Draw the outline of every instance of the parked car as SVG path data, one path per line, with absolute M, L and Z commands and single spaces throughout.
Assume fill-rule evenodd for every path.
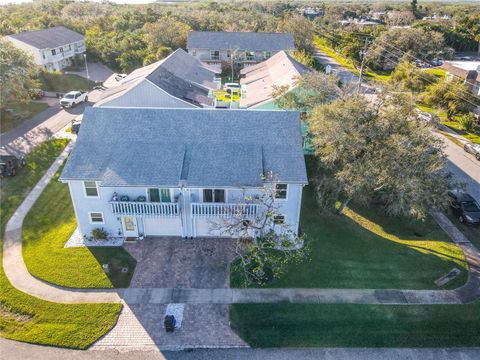
M 66 108 L 71 108 L 78 104 L 82 102 L 87 102 L 88 100 L 88 95 L 86 92 L 78 91 L 70 91 L 61 98 L 60 103 L 61 107 Z
M 9 155 L 5 154 L 6 155 L 0 155 L 0 176 L 4 177 L 7 176 L 15 176 L 18 170 L 26 165 L 26 161 L 24 157 L 19 157 L 19 158 L 13 155 Z
M 72 120 L 71 131 L 72 134 L 78 134 L 80 127 L 83 115 L 81 115 Z
M 480 206 L 471 195 L 467 193 L 460 190 L 452 190 L 447 193 L 450 199 L 451 208 L 453 213 L 459 220 L 462 223 L 473 225 L 480 225 Z
M 45 96 L 45 92 L 43 90 L 39 89 L 30 89 L 29 92 L 30 97 L 33 99 L 37 100 L 43 98 Z
M 476 158 L 476 159 L 480 161 L 480 144 L 476 144 L 472 143 L 468 142 L 470 143 L 465 143 L 464 148 L 465 152 L 473 154 Z
M 435 58 L 431 61 L 431 64 L 435 66 L 439 66 L 443 65 L 444 61 L 443 63 L 443 60 Z
M 115 80 L 119 82 L 124 79 L 127 75 L 128 74 L 116 74 L 115 76 Z

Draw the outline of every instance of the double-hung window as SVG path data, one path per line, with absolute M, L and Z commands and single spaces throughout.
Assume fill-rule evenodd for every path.
M 171 202 L 170 189 L 164 188 L 161 189 L 157 188 L 150 188 L 149 190 L 148 188 L 148 193 L 149 201 L 152 202 Z
M 250 61 L 255 59 L 255 52 L 253 51 L 246 51 L 246 60 L 250 60 Z
M 103 224 L 104 222 L 103 213 L 101 212 L 91 212 L 89 213 L 90 221 L 93 224 Z
M 97 185 L 95 181 L 84 181 L 84 182 L 85 195 L 88 197 L 98 197 L 98 190 Z
M 220 56 L 220 51 L 216 50 L 212 50 L 211 53 L 211 60 L 219 60 Z
M 56 50 L 54 49 L 51 50 L 52 55 L 56 55 Z
M 288 184 L 276 184 L 275 187 L 275 198 L 278 199 L 284 200 L 287 199 Z
M 285 216 L 283 215 L 275 215 L 273 220 L 275 225 L 279 225 L 284 224 L 285 220 Z
M 267 59 L 271 57 L 272 55 L 271 51 L 264 51 L 264 59 Z
M 208 203 L 224 203 L 225 201 L 225 190 L 223 189 L 204 189 L 203 192 L 203 202 Z

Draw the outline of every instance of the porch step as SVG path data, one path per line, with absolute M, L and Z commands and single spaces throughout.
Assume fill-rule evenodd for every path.
M 124 242 L 127 243 L 135 243 L 137 242 L 137 238 L 135 237 L 127 237 Z

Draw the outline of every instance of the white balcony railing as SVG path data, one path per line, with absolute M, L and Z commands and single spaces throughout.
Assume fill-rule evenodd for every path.
M 147 202 L 119 201 L 111 201 L 110 204 L 112 212 L 116 215 L 146 216 L 159 217 L 171 217 L 179 215 L 179 210 L 178 203 L 169 203 Z
M 74 48 L 75 54 L 77 54 L 84 53 L 86 50 L 86 46 L 84 45 L 80 46 Z
M 248 218 L 252 218 L 256 216 L 258 209 L 256 204 L 239 204 L 217 203 L 191 203 L 191 212 L 192 216 L 197 217 L 221 217 L 242 216 Z

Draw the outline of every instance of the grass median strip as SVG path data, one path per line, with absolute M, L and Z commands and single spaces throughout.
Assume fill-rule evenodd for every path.
M 15 340 L 33 343 L 80 349 L 85 349 L 108 331 L 115 325 L 121 308 L 121 304 L 62 304 L 45 301 L 21 292 L 11 286 L 0 266 L 0 336 Z M 13 178 L 1 179 L 1 204 L 0 213 L 1 217 L 0 228 L 2 239 L 5 229 L 6 223 L 20 204 L 67 144 L 67 140 L 53 140 L 40 145 L 27 157 L 27 167 L 23 169 Z M 3 249 L 0 245 L 0 256 Z

